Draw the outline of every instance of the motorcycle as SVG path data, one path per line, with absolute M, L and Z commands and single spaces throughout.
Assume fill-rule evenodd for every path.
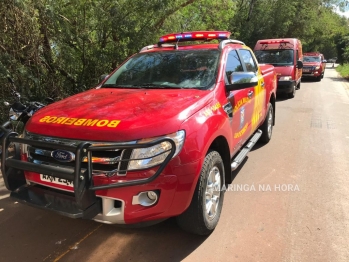
M 15 132 L 19 134 L 23 132 L 25 125 L 32 115 L 37 111 L 47 105 L 36 101 L 24 101 L 15 84 L 12 78 L 8 77 L 8 81 L 10 82 L 11 86 L 11 93 L 15 101 L 11 104 L 8 102 L 4 102 L 5 106 L 9 107 L 9 120 L 0 126 L 0 156 L 2 153 L 2 138 L 6 133 L 11 132 Z M 19 146 L 14 143 L 8 146 L 8 150 L 9 154 L 17 155 L 19 152 Z M 53 98 L 46 98 L 46 101 L 48 104 L 53 102 Z

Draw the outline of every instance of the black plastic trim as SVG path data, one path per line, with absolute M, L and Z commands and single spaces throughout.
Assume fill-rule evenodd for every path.
M 67 170 L 60 168 L 46 165 L 42 165 L 31 163 L 16 159 L 6 158 L 6 154 L 2 154 L 1 165 L 1 170 L 5 175 L 5 169 L 9 167 L 21 170 L 28 171 L 50 175 L 65 179 L 69 179 L 74 181 L 74 190 L 77 202 L 82 204 L 83 195 L 88 198 L 90 194 L 86 191 L 108 189 L 145 184 L 154 181 L 161 173 L 172 158 L 176 150 L 176 146 L 173 140 L 169 138 L 163 138 L 148 143 L 111 145 L 93 146 L 88 142 L 82 142 L 76 146 L 71 146 L 43 141 L 39 141 L 22 138 L 19 138 L 17 133 L 6 131 L 2 143 L 4 151 L 8 150 L 8 145 L 12 142 L 34 146 L 52 147 L 58 149 L 73 151 L 76 157 L 75 167 L 73 171 Z M 92 175 L 92 159 L 91 155 L 93 151 L 124 149 L 133 149 L 150 147 L 165 141 L 169 142 L 172 146 L 168 155 L 162 164 L 160 164 L 154 175 L 148 178 L 116 183 L 97 186 L 93 184 Z M 87 169 L 82 169 L 81 165 L 82 159 L 87 156 Z M 4 178 L 6 187 L 10 190 L 7 183 L 8 177 L 4 175 Z
M 73 195 L 64 194 L 61 192 L 57 192 L 53 190 L 42 188 L 38 186 L 33 186 L 25 185 L 10 193 L 10 197 L 15 199 L 19 202 L 35 207 L 46 210 L 52 211 L 59 214 L 72 218 L 78 218 L 91 219 L 95 217 L 98 213 L 102 212 L 102 208 L 101 199 L 99 198 L 89 206 L 82 210 L 76 202 Z

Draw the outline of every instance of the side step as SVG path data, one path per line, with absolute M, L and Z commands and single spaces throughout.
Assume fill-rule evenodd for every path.
M 231 171 L 233 171 L 237 169 L 239 165 L 243 162 L 244 159 L 262 135 L 262 132 L 259 128 L 256 132 L 248 142 L 246 145 L 235 158 L 232 162 L 231 165 Z

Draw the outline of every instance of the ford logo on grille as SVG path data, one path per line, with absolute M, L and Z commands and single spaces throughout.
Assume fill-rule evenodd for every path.
M 71 152 L 63 150 L 54 150 L 56 151 L 52 151 L 51 156 L 56 160 L 62 162 L 70 162 L 75 160 L 75 154 Z

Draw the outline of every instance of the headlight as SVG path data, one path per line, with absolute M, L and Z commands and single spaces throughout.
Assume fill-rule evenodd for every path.
M 290 76 L 281 76 L 279 80 L 280 81 L 288 81 L 292 80 L 292 77 Z
M 316 66 L 315 69 L 316 70 L 320 69 L 320 66 Z
M 134 149 L 131 155 L 128 170 L 133 170 L 144 169 L 152 167 L 161 164 L 166 158 L 170 152 L 171 148 L 171 143 L 165 141 L 150 147 L 144 148 Z M 140 143 L 145 143 L 150 142 L 161 139 L 166 138 L 172 139 L 176 146 L 176 150 L 174 156 L 178 155 L 182 148 L 184 143 L 185 137 L 185 131 L 182 130 L 175 133 L 166 136 L 149 139 L 143 139 L 137 142 Z

